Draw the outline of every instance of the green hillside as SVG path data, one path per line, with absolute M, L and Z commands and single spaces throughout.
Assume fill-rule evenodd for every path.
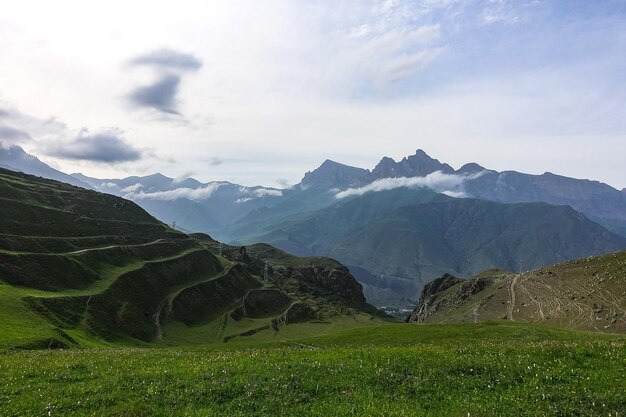
M 318 327 L 343 321 L 349 327 L 379 321 L 382 314 L 365 302 L 360 286 L 343 266 L 335 261 L 319 258 L 299 259 L 267 246 L 250 247 L 245 254 L 237 248 L 224 246 L 205 235 L 189 236 L 172 229 L 156 220 L 135 204 L 117 197 L 6 170 L 0 170 L 0 199 L 2 203 L 0 222 L 0 347 L 50 347 L 158 343 L 164 344 L 227 341 L 247 337 L 282 338 L 289 324 L 301 322 L 318 322 Z
M 617 333 L 626 333 L 626 250 L 608 255 L 580 259 L 550 266 L 522 274 L 514 274 L 498 270 L 486 271 L 466 281 L 447 275 L 434 281 L 426 286 L 415 310 L 409 320 L 413 322 L 438 323 L 474 323 L 501 319 L 519 322 L 540 323 L 570 329 Z

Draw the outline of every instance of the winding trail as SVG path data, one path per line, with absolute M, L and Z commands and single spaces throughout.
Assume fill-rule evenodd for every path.
M 88 252 L 93 251 L 106 250 L 121 247 L 142 247 L 157 244 L 165 241 L 165 239 L 157 239 L 157 240 L 141 244 L 123 245 L 112 245 L 104 247 L 100 247 L 83 249 L 75 251 L 63 253 L 65 255 L 74 255 Z
M 516 275 L 512 277 L 511 283 L 509 288 L 510 298 L 510 303 L 509 305 L 507 318 L 511 321 L 515 321 L 513 317 L 513 315 L 515 304 L 516 299 L 515 290 L 515 286 L 517 282 L 519 275 Z
M 473 323 L 479 323 L 478 316 L 479 318 L 479 304 L 475 304 L 472 311 L 473 319 Z

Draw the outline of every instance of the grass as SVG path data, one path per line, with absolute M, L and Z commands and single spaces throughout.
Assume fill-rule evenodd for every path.
M 0 416 L 42 415 L 167 416 L 257 415 L 486 416 L 619 416 L 626 408 L 626 341 L 625 337 L 554 330 L 540 326 L 498 323 L 490 325 L 426 325 L 386 324 L 282 342 L 212 344 L 182 348 L 45 351 L 6 351 L 0 355 Z

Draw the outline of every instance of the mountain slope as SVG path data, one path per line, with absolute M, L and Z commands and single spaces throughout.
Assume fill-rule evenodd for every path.
M 575 179 L 548 173 L 540 175 L 533 175 L 510 171 L 501 172 L 493 171 L 484 171 L 483 175 L 467 181 L 464 186 L 467 193 L 476 198 L 507 203 L 530 202 L 544 202 L 556 205 L 568 205 L 585 214 L 590 218 L 622 236 L 626 236 L 626 195 L 605 184 L 595 181 Z
M 523 322 L 542 323 L 570 329 L 626 333 L 626 251 L 606 255 L 575 260 L 550 266 L 522 274 L 514 274 L 497 270 L 487 271 L 465 281 L 449 275 L 441 277 L 426 285 L 416 307 L 407 321 L 418 323 L 447 323 L 480 322 L 501 319 Z
M 398 189 L 372 193 L 343 201 L 299 219 L 269 226 L 261 234 L 248 236 L 244 242 L 264 241 L 283 249 L 301 255 L 313 254 L 333 257 L 350 266 L 365 287 L 368 300 L 378 305 L 401 304 L 403 298 L 413 298 L 418 294 L 424 284 L 446 272 L 468 277 L 492 266 L 514 271 L 526 270 L 557 262 L 589 255 L 606 253 L 626 248 L 626 239 L 612 233 L 567 206 L 553 206 L 541 203 L 504 204 L 471 199 L 455 199 L 427 190 Z
M 6 170 L 0 168 L 0 345 L 20 346 L 60 346 L 118 342 L 132 343 L 160 341 L 173 343 L 183 337 L 188 341 L 225 341 L 262 331 L 272 333 L 280 332 L 282 326 L 303 321 L 331 321 L 346 314 L 362 317 L 380 314 L 365 302 L 360 286 L 343 266 L 332 260 L 320 258 L 296 258 L 268 246 L 253 247 L 248 250 L 224 246 L 204 235 L 189 236 L 171 229 L 148 214 L 136 204 L 118 197 Z
M 34 156 L 27 153 L 20 147 L 16 145 L 8 146 L 4 146 L 0 141 L 0 167 L 29 174 L 59 181 L 85 188 L 91 188 L 86 182 L 52 168 Z

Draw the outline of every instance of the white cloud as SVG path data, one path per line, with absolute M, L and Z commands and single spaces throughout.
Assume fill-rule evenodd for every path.
M 140 188 L 143 188 L 143 185 L 139 183 L 135 183 L 137 184 L 131 185 L 122 189 L 121 188 L 121 192 L 126 193 L 133 193 L 137 192 Z
M 439 193 L 442 193 L 452 197 L 465 197 L 466 195 L 462 189 L 462 186 L 466 180 L 477 178 L 485 172 L 468 175 L 445 174 L 440 171 L 436 171 L 423 177 L 408 177 L 386 178 L 380 179 L 362 187 L 356 188 L 350 188 L 340 192 L 334 196 L 338 199 L 354 196 L 360 196 L 370 192 L 374 192 L 385 191 L 400 188 L 428 188 Z
M 281 197 L 282 195 L 282 190 L 272 189 L 263 188 L 259 188 L 252 191 L 252 193 L 257 197 L 261 197 L 270 196 Z
M 132 192 L 124 195 L 124 198 L 135 200 L 140 200 L 145 199 L 170 201 L 180 199 L 187 199 L 197 201 L 209 199 L 211 196 L 223 183 L 210 183 L 203 187 L 197 189 L 185 188 L 179 188 L 172 190 L 163 191 L 148 193 L 144 192 L 134 193 Z
M 251 189 L 244 187 L 240 187 L 239 191 L 244 194 L 249 196 L 247 197 L 241 197 L 234 201 L 237 203 L 242 203 L 250 201 L 259 198 L 268 197 L 266 196 L 275 197 L 281 197 L 283 194 L 281 190 L 265 188 L 261 188 Z
M 468 194 L 463 191 L 454 191 L 448 190 L 446 191 L 442 191 L 441 194 L 447 195 L 447 196 L 455 198 L 464 198 L 468 197 Z

